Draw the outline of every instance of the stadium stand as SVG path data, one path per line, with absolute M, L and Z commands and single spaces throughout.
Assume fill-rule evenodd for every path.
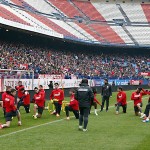
M 150 4 L 141 4 L 143 10 L 148 21 L 149 23 L 150 21 L 150 13 L 149 12 L 150 8 Z
M 86 14 L 88 18 L 92 19 L 96 19 L 92 17 L 94 12 L 94 16 L 97 16 L 97 18 L 103 21 L 105 21 L 105 20 L 97 10 L 93 6 L 90 2 L 85 2 L 87 3 L 82 6 L 83 5 L 76 5 L 78 6 L 77 8 L 73 5 L 67 1 L 62 1 L 64 2 L 59 1 L 49 0 L 55 7 L 59 8 L 62 12 L 68 16 L 73 18 L 74 16 L 79 15 L 80 15 L 79 12 L 80 10 L 80 13 L 84 13 L 84 15 Z M 112 40 L 109 42 L 114 43 L 116 42 L 120 43 L 124 43 L 124 41 L 120 39 L 120 37 L 114 33 L 114 32 L 108 25 L 107 27 L 103 26 L 98 26 L 99 25 L 95 24 L 87 25 L 86 28 L 82 25 L 78 24 L 80 26 L 90 34 L 96 38 L 98 40 L 102 42 L 106 42 L 106 44 L 108 39 Z M 65 8 L 70 8 L 71 11 L 69 11 Z M 114 42 L 113 39 L 117 39 L 118 40 Z M 79 2 L 77 3 L 83 4 L 83 2 Z M 84 5 L 87 5 L 87 7 L 84 7 Z M 92 10 L 92 14 L 90 13 Z M 97 29 L 97 25 L 98 27 Z M 107 35 L 109 36 L 106 36 Z
M 127 27 L 127 29 L 132 35 L 138 43 L 139 44 L 146 44 L 150 42 L 150 27 Z
M 147 20 L 142 8 L 142 7 L 139 3 L 129 4 L 131 3 L 127 4 L 129 3 L 125 4 L 121 4 L 121 7 L 124 12 L 131 22 L 147 22 Z
M 11 1 L 2 0 L 0 5 L 1 9 L 0 14 L 0 20 L 1 18 L 12 21 L 10 23 L 13 27 L 13 22 L 17 22 L 28 26 L 24 26 L 26 29 L 39 32 L 42 32 L 51 36 L 85 42 L 105 44 L 112 44 L 133 45 L 137 46 L 144 45 L 146 46 L 149 45 L 150 34 L 149 23 L 149 9 L 150 5 L 148 2 L 144 4 L 139 1 L 130 2 L 126 0 L 123 4 L 122 2 L 108 1 L 100 1 L 94 0 L 88 1 L 66 0 L 9 0 Z M 117 20 L 122 20 L 122 22 L 115 21 Z M 4 23 L 4 20 L 0 21 Z M 143 32 L 142 34 L 141 29 Z
M 17 70 L 24 69 L 34 70 L 35 74 L 35 78 L 38 78 L 38 74 L 63 74 L 66 79 L 71 78 L 71 76 L 75 76 L 78 78 L 85 78 L 83 77 L 92 78 L 100 78 L 121 79 L 137 79 L 141 78 L 139 75 L 140 72 L 150 72 L 150 60 L 148 55 L 132 55 L 128 54 L 121 53 L 123 54 L 107 53 L 89 53 L 77 51 L 71 51 L 51 49 L 48 47 L 36 46 L 33 44 L 30 45 L 17 42 L 18 43 L 12 43 L 5 41 L 0 41 L 0 69 L 12 69 Z M 31 78 L 32 75 L 27 74 L 22 74 L 22 78 Z M 28 68 L 20 68 L 20 64 L 27 64 Z
M 22 19 L 20 18 L 16 15 L 12 14 L 13 13 L 8 10 L 10 8 L 3 6 L 0 5 L 0 16 L 4 18 L 5 19 L 6 19 L 16 22 L 27 25 L 31 25 L 30 24 L 26 22 Z
M 35 14 L 31 13 L 29 14 L 34 17 L 34 18 L 38 20 L 49 27 L 50 28 L 59 33 L 64 35 L 65 37 L 69 37 L 73 39 L 78 39 L 76 38 L 87 40 L 87 38 L 90 39 L 95 40 L 94 38 L 89 35 L 91 34 L 87 34 L 83 29 L 79 27 L 74 23 L 70 22 L 69 24 L 69 22 L 67 23 L 63 21 L 59 20 L 59 21 L 55 19 L 49 18 L 44 17 L 40 15 L 40 16 L 34 13 Z M 41 12 L 41 10 L 39 9 L 38 5 L 38 1 L 34 2 L 36 1 L 31 1 L 25 0 L 27 1 L 17 0 L 12 0 L 13 3 L 18 5 L 21 6 L 25 6 L 23 5 L 30 7 L 28 8 L 32 8 L 32 10 Z M 56 13 L 57 11 L 48 4 L 46 2 L 42 5 L 46 5 L 46 7 L 49 7 L 48 11 L 45 13 Z M 45 10 L 44 8 L 43 11 L 42 12 L 45 12 L 44 10 Z M 33 9 L 32 5 L 33 6 L 35 7 Z M 36 3 L 37 5 L 34 5 Z M 52 12 L 49 12 L 50 11 Z
M 93 0 L 89 1 L 63 0 L 11 0 L 9 1 L 3 0 L 0 4 L 0 23 L 12 26 L 21 27 L 16 25 L 22 25 L 23 29 L 36 32 L 40 29 L 39 33 L 70 40 L 84 42 L 105 44 L 109 45 L 112 44 L 132 45 L 139 46 L 144 45 L 146 46 L 150 44 L 150 15 L 149 11 L 150 7 L 150 3 L 142 4 L 139 1 L 133 2 L 126 1 L 126 3 L 117 3 L 114 1 L 109 1 L 111 2 Z M 62 50 L 61 51 L 47 47 L 43 47 L 41 46 L 37 48 L 33 43 L 29 45 L 20 42 L 10 43 L 7 41 L 0 42 L 0 69 L 21 69 L 19 64 L 27 64 L 29 70 L 34 70 L 35 74 L 35 78 L 38 78 L 38 74 L 63 74 L 67 78 L 71 78 L 72 75 L 78 78 L 106 78 L 104 77 L 113 78 L 129 78 L 131 79 L 142 78 L 138 76 L 140 72 L 150 71 L 150 61 L 147 55 L 140 56 L 136 55 L 134 56 L 123 54 L 109 54 L 105 53 L 101 54 L 97 53 L 89 54 L 82 52 L 76 52 L 74 53 L 70 51 Z M 21 78 L 32 78 L 28 73 Z

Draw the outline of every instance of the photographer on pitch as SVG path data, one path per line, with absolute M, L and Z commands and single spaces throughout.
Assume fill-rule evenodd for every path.
M 88 118 L 90 109 L 91 101 L 93 101 L 94 97 L 93 91 L 92 90 L 89 86 L 88 83 L 88 79 L 82 79 L 79 89 L 78 87 L 77 90 L 75 94 L 75 98 L 79 103 L 79 109 L 80 113 L 79 120 L 79 130 L 83 130 L 84 132 L 87 131 Z M 82 126 L 83 124 L 84 121 L 84 126 Z
M 108 111 L 109 103 L 109 99 L 111 95 L 112 97 L 112 90 L 111 86 L 108 82 L 108 79 L 104 79 L 104 86 L 103 84 L 101 94 L 102 96 L 102 100 L 101 111 L 103 111 L 104 106 L 106 100 L 106 113 Z

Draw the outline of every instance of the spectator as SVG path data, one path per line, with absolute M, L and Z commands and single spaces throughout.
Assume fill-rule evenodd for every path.
M 94 79 L 106 78 L 111 79 L 141 79 L 143 76 L 139 76 L 139 72 L 150 72 L 150 66 L 149 59 L 148 55 L 133 56 L 124 54 L 118 54 L 114 53 L 110 54 L 104 53 L 106 54 L 100 54 L 99 52 L 95 53 L 91 53 L 79 52 L 74 52 L 62 50 L 54 50 L 47 47 L 38 47 L 33 44 L 32 46 L 19 43 L 12 43 L 4 42 L 0 41 L 0 69 L 11 69 L 22 70 L 20 69 L 29 70 L 33 70 L 35 74 L 35 78 L 38 78 L 38 74 L 59 74 L 63 75 L 66 79 L 70 79 L 71 77 L 75 77 L 79 79 L 83 78 Z M 28 73 L 21 74 L 21 78 L 28 78 L 26 79 L 32 78 L 32 73 L 26 72 Z M 5 71 L 3 74 L 1 72 L 0 75 L 1 77 L 14 75 L 13 72 L 6 75 Z

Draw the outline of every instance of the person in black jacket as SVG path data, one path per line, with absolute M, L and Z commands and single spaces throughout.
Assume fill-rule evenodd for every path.
M 111 86 L 108 82 L 108 79 L 104 79 L 104 86 L 103 84 L 101 94 L 102 96 L 102 100 L 101 111 L 103 111 L 104 106 L 106 100 L 106 113 L 108 111 L 109 103 L 109 99 L 111 95 L 112 97 L 112 90 Z
M 49 81 L 49 82 L 48 86 L 50 90 L 53 90 L 53 81 Z
M 78 87 L 75 94 L 75 99 L 78 100 L 79 104 L 79 109 L 80 113 L 79 120 L 79 130 L 87 131 L 88 117 L 90 109 L 91 102 L 93 101 L 94 97 L 93 91 L 92 90 L 88 85 L 88 81 L 87 79 L 83 79 L 81 82 L 79 89 Z M 82 126 L 83 124 L 83 120 L 84 122 L 84 126 Z

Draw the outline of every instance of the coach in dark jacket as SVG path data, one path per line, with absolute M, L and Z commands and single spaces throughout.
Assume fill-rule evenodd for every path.
M 110 84 L 109 84 L 107 79 L 104 79 L 104 86 L 103 84 L 101 93 L 102 97 L 102 100 L 101 111 L 103 111 L 104 106 L 106 100 L 106 113 L 108 111 L 109 103 L 109 99 L 111 95 L 112 97 L 112 89 Z
M 91 101 L 93 101 L 94 97 L 94 95 L 91 88 L 88 85 L 88 81 L 87 79 L 83 79 L 81 83 L 79 88 L 76 91 L 75 95 L 75 99 L 78 100 L 79 104 L 79 109 L 80 113 L 79 120 L 79 130 L 87 131 L 88 117 L 90 109 Z M 82 128 L 83 120 L 84 121 L 84 125 Z

